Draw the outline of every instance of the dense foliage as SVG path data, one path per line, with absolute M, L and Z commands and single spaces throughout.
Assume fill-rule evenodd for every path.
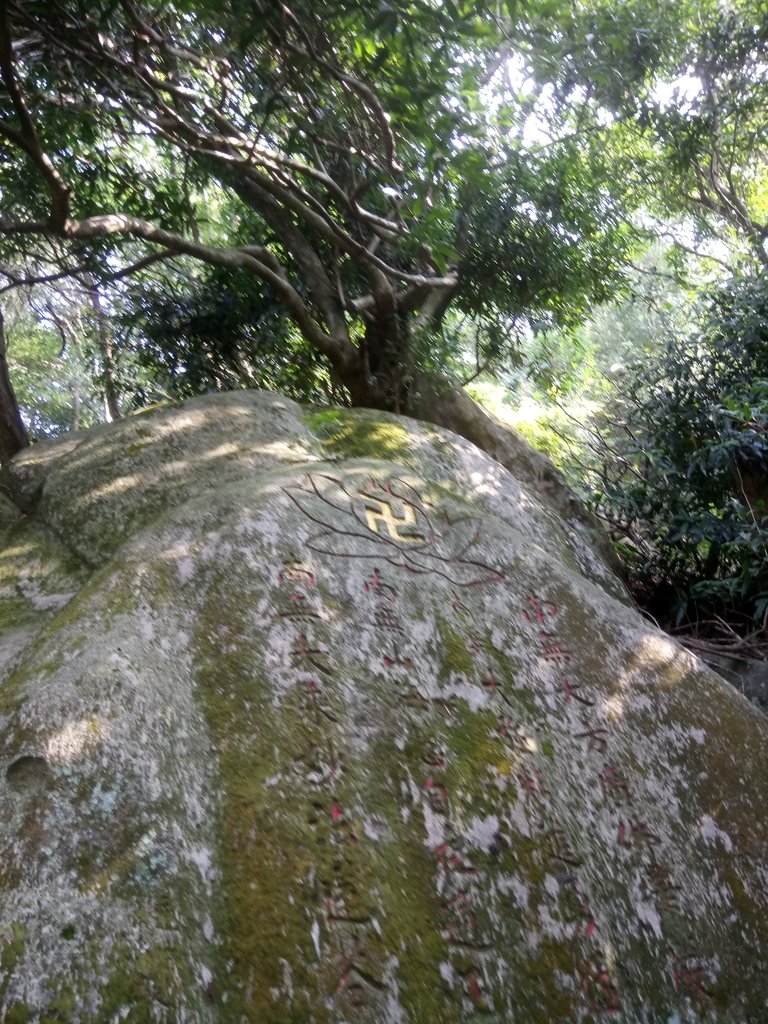
M 283 307 L 260 281 L 247 277 L 234 278 L 217 267 L 195 280 L 184 276 L 165 274 L 161 280 L 133 281 L 122 298 L 120 310 L 114 315 L 127 337 L 121 349 L 145 371 L 131 398 L 140 405 L 167 398 L 184 398 L 210 391 L 225 391 L 245 387 L 275 390 L 299 400 L 342 405 L 347 400 L 343 387 L 334 380 L 319 355 L 304 342 L 296 328 L 285 315 Z
M 639 359 L 628 365 L 621 392 L 607 408 L 604 455 L 613 449 L 619 458 L 606 459 L 595 501 L 598 509 L 630 540 L 634 575 L 647 603 L 656 602 L 664 615 L 669 607 L 669 587 L 676 593 L 672 611 L 679 618 L 708 618 L 714 613 L 762 620 L 768 608 L 768 279 L 764 274 L 735 281 L 715 293 L 705 306 L 700 330 L 686 336 L 671 336 L 655 365 Z

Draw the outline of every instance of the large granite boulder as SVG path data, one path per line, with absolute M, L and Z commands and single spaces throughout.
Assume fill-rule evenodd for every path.
M 10 483 L 24 514 L 0 507 L 0 658 L 0 1019 L 7 1022 L 257 1022 L 261 1024 L 598 1024 L 764 1024 L 768 1019 L 768 729 L 765 717 L 711 671 L 642 620 L 589 547 L 497 464 L 450 432 L 380 413 L 304 409 L 275 395 L 241 393 L 198 400 L 33 449 L 14 462 Z

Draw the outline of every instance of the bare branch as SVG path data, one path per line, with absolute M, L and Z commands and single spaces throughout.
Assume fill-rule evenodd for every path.
M 16 272 L 7 266 L 0 265 L 0 275 L 9 279 L 10 283 L 0 288 L 0 295 L 20 287 L 31 287 L 35 285 L 51 283 L 85 272 L 92 268 L 87 265 L 76 267 L 70 267 L 60 271 L 46 274 L 25 276 L 27 277 L 18 276 Z
M 178 257 L 179 253 L 171 249 L 164 249 L 162 251 L 150 254 L 130 265 L 113 274 L 100 277 L 101 283 L 113 283 L 132 275 L 158 262 L 176 258 Z

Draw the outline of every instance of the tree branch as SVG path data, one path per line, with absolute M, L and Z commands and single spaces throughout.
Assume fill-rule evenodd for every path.
M 18 132 L 6 125 L 0 125 L 3 134 L 12 141 L 28 155 L 42 175 L 48 186 L 51 196 L 50 226 L 54 230 L 60 230 L 69 215 L 69 188 L 42 147 L 16 78 L 8 14 L 8 0 L 0 0 L 0 75 L 20 125 Z
M 356 355 L 356 349 L 351 343 L 326 333 L 314 318 L 298 292 L 286 278 L 260 260 L 239 248 L 222 248 L 206 245 L 158 227 L 150 222 L 126 214 L 115 213 L 95 216 L 81 220 L 67 220 L 62 233 L 65 238 L 89 239 L 121 234 L 142 239 L 147 242 L 158 244 L 179 254 L 188 255 L 214 265 L 245 269 L 270 285 L 279 296 L 308 342 L 329 359 L 340 373 L 351 373 Z
M 395 153 L 395 140 L 386 113 L 373 89 L 359 79 L 342 71 L 332 63 L 318 54 L 307 34 L 296 17 L 286 5 L 280 5 L 283 13 L 305 39 L 305 48 L 273 32 L 272 35 L 278 45 L 282 44 L 295 55 L 314 62 L 325 70 L 341 84 L 358 95 L 375 119 L 384 140 L 386 165 L 388 172 L 394 176 L 402 172 L 402 167 L 397 163 Z
M 75 276 L 92 268 L 87 265 L 69 268 L 53 273 L 23 277 L 17 276 L 16 272 L 5 266 L 0 265 L 0 275 L 8 278 L 10 283 L 0 288 L 0 295 L 20 287 L 29 287 L 40 284 L 50 283 Z

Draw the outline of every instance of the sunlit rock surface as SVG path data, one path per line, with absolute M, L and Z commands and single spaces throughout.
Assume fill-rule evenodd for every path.
M 768 728 L 764 717 L 724 683 L 626 606 L 617 580 L 504 470 L 453 434 L 382 414 L 306 410 L 278 396 L 244 393 L 201 399 L 32 450 L 12 470 L 25 515 L 0 507 L 0 657 L 5 658 L 0 711 L 0 1020 L 11 1022 L 257 1022 L 261 1024 L 566 1024 L 613 1021 L 623 1024 L 764 1024 L 768 1019 Z

